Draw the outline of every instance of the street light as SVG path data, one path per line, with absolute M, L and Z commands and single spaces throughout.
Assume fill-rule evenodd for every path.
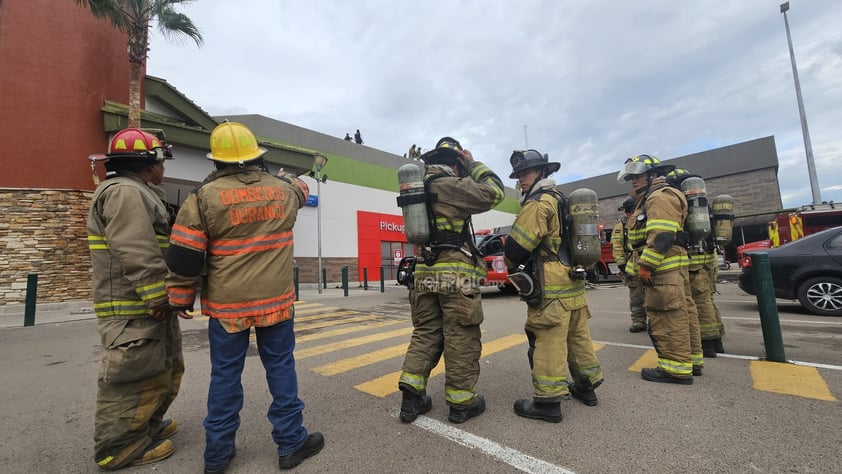
M 321 173 L 323 167 L 327 164 L 328 158 L 320 154 L 315 154 L 314 159 L 316 170 L 315 176 L 317 187 L 317 194 L 318 198 L 317 205 L 317 249 L 318 271 L 317 277 L 318 287 L 318 293 L 321 294 L 323 285 L 322 278 L 322 259 L 321 236 L 321 207 L 322 203 L 320 189 L 320 185 L 323 181 Z
M 780 11 L 784 16 L 788 44 L 797 98 L 797 102 L 799 111 L 807 161 L 808 171 L 812 194 L 813 201 L 813 205 L 817 205 L 822 203 L 814 162 L 812 149 L 800 85 L 792 42 L 786 13 L 789 9 L 789 1 L 780 5 Z

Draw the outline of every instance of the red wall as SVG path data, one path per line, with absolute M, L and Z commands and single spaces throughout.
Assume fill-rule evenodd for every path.
M 359 281 L 363 281 L 363 269 L 368 267 L 368 280 L 373 281 L 380 281 L 379 270 L 381 266 L 381 250 L 380 245 L 382 241 L 401 242 L 407 242 L 403 229 L 403 219 L 401 215 L 382 214 L 357 210 L 357 224 L 359 271 Z
M 106 21 L 94 18 L 88 9 L 78 6 L 73 0 L 0 0 L 0 125 L 0 170 L 0 187 L 29 188 L 93 189 L 88 154 L 106 152 L 107 138 L 103 131 L 101 107 L 106 99 L 128 104 L 128 86 L 129 70 L 126 35 L 116 30 Z

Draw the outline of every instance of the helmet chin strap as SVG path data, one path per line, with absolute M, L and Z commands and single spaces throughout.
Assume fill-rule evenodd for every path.
M 652 181 L 658 176 L 651 172 L 647 172 L 647 182 L 645 186 L 641 188 L 642 194 L 648 194 L 652 184 Z
M 527 191 L 522 191 L 522 196 L 526 196 L 530 194 L 536 184 L 540 181 L 548 177 L 547 169 L 549 169 L 545 166 L 540 168 L 540 172 L 533 181 L 530 185 Z

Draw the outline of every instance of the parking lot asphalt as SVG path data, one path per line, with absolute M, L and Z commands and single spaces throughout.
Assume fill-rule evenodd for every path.
M 564 420 L 559 425 L 518 418 L 511 409 L 515 399 L 532 396 L 523 326 L 525 306 L 518 298 L 490 288 L 483 290 L 483 352 L 478 388 L 488 401 L 487 413 L 462 425 L 449 424 L 443 396 L 443 364 L 432 371 L 428 391 L 434 399 L 434 409 L 411 425 L 396 419 L 400 397 L 395 383 L 411 328 L 406 289 L 391 282 L 344 290 L 331 284 L 319 294 L 315 287 L 302 287 L 296 307 L 297 360 L 300 395 L 305 402 L 305 426 L 324 433 L 328 443 L 322 453 L 301 465 L 300 472 L 576 472 L 580 473 L 673 472 L 838 472 L 842 384 L 842 318 L 823 318 L 807 314 L 795 303 L 779 302 L 780 320 L 788 363 L 768 362 L 755 301 L 727 277 L 721 278 L 717 300 L 726 324 L 725 353 L 705 361 L 704 374 L 690 386 L 654 384 L 640 379 L 640 368 L 654 366 L 656 356 L 646 333 L 628 333 L 627 290 L 620 284 L 599 284 L 586 290 L 592 312 L 591 331 L 606 381 L 598 390 L 600 404 L 590 408 L 574 400 L 563 401 Z M 18 315 L 0 314 L 0 320 L 16 321 L 0 329 L 4 402 L 0 407 L 2 426 L 13 427 L 0 447 L 0 472 L 95 472 L 92 432 L 100 344 L 93 316 L 85 302 L 37 308 L 35 327 L 22 327 Z M 203 420 L 209 367 L 205 316 L 181 321 L 187 370 L 180 393 L 170 411 L 182 427 L 172 459 L 123 472 L 196 473 L 203 467 Z M 277 463 L 265 413 L 269 399 L 258 357 L 250 357 L 242 379 L 246 395 L 238 438 L 238 455 L 229 472 L 277 472 Z

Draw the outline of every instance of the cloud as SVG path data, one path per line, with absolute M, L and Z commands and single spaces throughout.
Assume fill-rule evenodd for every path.
M 777 1 L 751 0 L 724 3 L 707 0 L 678 4 L 665 0 L 568 2 L 528 0 L 516 3 L 500 0 L 401 2 L 366 0 L 350 3 L 327 0 L 274 2 L 267 0 L 245 0 L 241 2 L 195 2 L 181 8 L 201 29 L 206 41 L 202 49 L 190 44 L 174 45 L 154 35 L 147 73 L 164 78 L 210 113 L 259 113 L 341 138 L 359 128 L 368 145 L 402 156 L 413 142 L 429 150 L 440 136 L 453 135 L 502 176 L 508 176 L 511 150 L 532 147 L 565 164 L 556 179 L 563 182 L 616 171 L 626 157 L 645 152 L 667 159 L 774 134 L 781 162 L 779 178 L 785 208 L 810 203 L 812 199 L 785 30 Z M 842 140 L 837 126 L 842 120 L 842 31 L 835 25 L 842 16 L 842 2 L 792 2 L 788 15 L 823 200 L 842 201 Z

